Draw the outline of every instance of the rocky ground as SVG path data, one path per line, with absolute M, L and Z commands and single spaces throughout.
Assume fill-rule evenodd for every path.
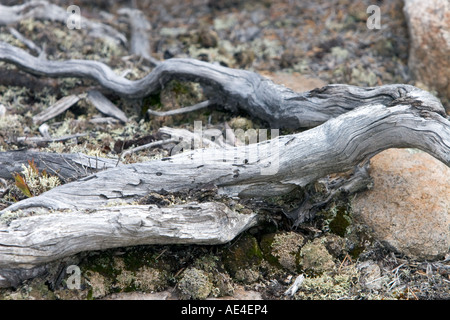
M 269 218 L 264 224 L 249 230 L 228 244 L 217 246 L 145 246 L 114 249 L 80 255 L 81 285 L 79 289 L 69 289 L 67 273 L 52 283 L 38 277 L 18 288 L 0 291 L 0 299 L 311 299 L 450 299 L 450 265 L 445 252 L 432 260 L 410 250 L 421 243 L 408 244 L 409 255 L 393 250 L 388 237 L 381 240 L 372 234 L 377 224 L 361 218 L 351 198 L 337 198 L 312 219 L 294 229 L 284 213 L 299 205 L 303 195 L 299 189 L 286 196 L 268 199 L 254 207 Z M 180 1 L 100 1 L 94 5 L 87 1 L 77 2 L 86 17 L 106 22 L 129 37 L 129 24 L 115 15 L 118 9 L 133 3 L 146 14 L 152 26 L 150 33 L 153 57 L 160 60 L 176 57 L 189 57 L 260 73 L 297 91 L 304 91 L 332 83 L 344 83 L 362 86 L 402 83 L 417 85 L 408 73 L 408 33 L 400 0 L 378 1 L 381 12 L 381 30 L 368 30 L 366 9 L 373 1 L 214 1 L 196 0 L 179 2 Z M 31 146 L 37 149 L 55 152 L 78 152 L 105 157 L 115 157 L 123 144 L 135 145 L 146 143 L 161 126 L 192 128 L 194 119 L 213 125 L 227 122 L 233 128 L 264 128 L 264 124 L 243 114 L 238 115 L 219 110 L 206 110 L 170 117 L 150 118 L 144 114 L 147 109 L 169 110 L 202 102 L 202 92 L 196 84 L 173 81 L 161 94 L 138 101 L 128 101 L 112 95 L 107 96 L 130 118 L 126 124 L 112 121 L 101 124 L 89 121 L 98 116 L 98 111 L 83 99 L 63 114 L 48 122 L 51 136 L 81 133 L 89 133 L 78 139 Z M 38 126 L 32 122 L 31 117 L 69 93 L 82 93 L 95 84 L 85 79 L 43 79 L 25 77 L 0 81 L 0 151 L 23 148 L 17 137 L 39 135 Z M 130 56 L 127 48 L 121 44 L 89 35 L 83 30 L 70 30 L 56 22 L 25 19 L 13 26 L 24 36 L 45 49 L 48 59 L 90 59 L 102 61 L 130 79 L 138 79 L 151 71 L 152 66 L 138 57 Z M 385 172 L 385 180 L 375 180 L 387 188 L 380 192 L 384 197 L 393 186 L 401 194 L 390 194 L 394 208 L 402 207 L 417 212 L 416 218 L 428 221 L 424 211 L 439 212 L 445 238 L 448 232 L 448 167 L 414 158 L 417 177 L 433 165 L 435 187 L 430 187 L 425 179 L 411 190 L 408 180 L 382 184 L 394 175 L 388 166 L 409 157 L 394 150 L 379 159 L 379 171 L 374 171 L 377 177 Z M 0 209 L 27 196 L 12 181 L 2 181 Z M 156 148 L 128 156 L 123 160 L 129 163 L 160 158 L 168 154 L 168 149 Z M 21 41 L 13 37 L 6 26 L 0 26 L 0 40 L 25 48 Z M 304 279 L 296 292 L 285 293 L 302 274 Z M 372 205 L 371 210 L 393 211 L 390 222 L 397 209 Z M 0 63 L 1 72 L 16 68 Z M 398 170 L 413 175 L 411 167 Z M 449 103 L 445 97 L 440 97 L 448 109 Z M 408 192 L 424 197 L 406 197 Z M 446 202 L 440 206 L 433 207 L 436 201 Z M 172 201 L 161 196 L 158 201 Z M 359 208 L 368 206 L 358 201 Z M 364 198 L 374 197 L 369 192 Z

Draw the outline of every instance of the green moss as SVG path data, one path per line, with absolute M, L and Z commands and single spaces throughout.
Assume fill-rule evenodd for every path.
M 263 259 L 263 255 L 256 238 L 248 234 L 245 234 L 235 242 L 231 246 L 228 250 L 225 251 L 223 259 L 225 268 L 234 277 L 238 271 L 248 269 L 259 265 Z
M 331 232 L 340 236 L 345 236 L 347 229 L 351 222 L 351 218 L 350 218 L 346 209 L 346 207 L 340 206 L 341 207 L 337 207 L 333 217 L 329 224 L 329 227 Z
M 81 267 L 82 273 L 90 271 L 96 272 L 106 277 L 110 278 L 114 278 L 121 272 L 114 269 L 114 257 L 108 249 L 107 251 L 102 252 L 97 255 L 89 257 Z
M 148 96 L 143 99 L 143 105 L 141 111 L 141 116 L 145 116 L 148 110 L 157 110 L 161 109 L 162 106 L 161 99 L 159 91 L 158 93 L 152 94 Z
M 96 256 L 89 257 L 81 266 L 83 275 L 85 275 L 89 286 L 88 293 L 88 297 L 95 299 L 100 298 L 112 293 L 123 292 L 132 292 L 137 291 L 150 292 L 163 290 L 168 287 L 170 276 L 170 272 L 163 268 L 161 268 L 154 255 L 156 251 L 147 251 L 139 247 L 132 247 L 131 249 L 117 256 L 113 250 L 109 250 L 102 252 Z
M 343 237 L 349 232 L 348 227 L 352 224 L 352 219 L 350 211 L 348 205 L 345 203 L 339 203 L 337 204 L 333 204 L 330 209 L 325 211 L 321 212 L 321 215 L 324 219 L 325 229 L 329 229 L 330 232 Z
M 133 247 L 128 250 L 122 255 L 123 262 L 126 269 L 132 271 L 136 271 L 144 266 L 151 265 L 155 262 L 154 252 L 146 247 Z

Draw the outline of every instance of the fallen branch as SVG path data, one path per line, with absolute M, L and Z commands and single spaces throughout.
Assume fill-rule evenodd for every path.
M 255 214 L 241 214 L 230 209 L 222 203 L 192 203 L 164 208 L 159 208 L 155 205 L 127 206 L 118 206 L 99 209 L 93 213 L 80 211 L 56 213 L 26 217 L 12 221 L 9 226 L 1 226 L 0 231 L 0 287 L 14 285 L 23 279 L 23 269 L 32 269 L 50 262 L 88 250 L 99 250 L 116 247 L 163 243 L 172 244 L 220 244 L 228 242 L 240 233 L 257 223 L 259 217 Z
M 147 113 L 150 115 L 161 117 L 167 116 L 171 116 L 186 113 L 195 111 L 203 109 L 208 107 L 212 105 L 210 101 L 207 100 L 192 106 L 185 107 L 173 110 L 166 111 L 164 112 L 160 112 L 148 109 Z
M 44 20 L 57 21 L 61 23 L 66 24 L 70 14 L 68 13 L 66 8 L 63 8 L 43 0 L 34 0 L 21 5 L 11 6 L 6 6 L 0 5 L 0 25 L 6 25 L 32 18 L 39 20 Z M 93 37 L 100 38 L 105 38 L 117 43 L 127 44 L 127 40 L 126 37 L 111 26 L 84 18 L 82 18 L 80 27 L 87 30 L 88 34 Z
M 88 60 L 78 60 L 56 61 L 41 60 L 18 48 L 4 42 L 0 42 L 0 61 L 6 61 L 32 74 L 49 77 L 72 77 L 93 79 L 105 88 L 125 98 L 142 98 L 160 92 L 164 85 L 173 79 L 199 82 L 204 86 L 206 95 L 211 103 L 228 108 L 232 111 L 242 110 L 254 117 L 264 120 L 273 128 L 310 128 L 321 124 L 328 120 L 364 104 L 374 104 L 378 103 L 388 105 L 398 99 L 410 96 L 419 90 L 411 85 L 388 85 L 371 88 L 363 88 L 345 85 L 330 85 L 307 92 L 297 93 L 283 86 L 275 84 L 270 80 L 256 73 L 244 70 L 228 68 L 192 59 L 170 59 L 161 63 L 150 73 L 142 79 L 133 81 L 116 75 L 109 67 L 102 63 Z M 441 115 L 446 115 L 443 108 Z
M 398 104 L 390 106 L 378 105 L 367 105 L 330 120 L 320 126 L 297 134 L 283 136 L 267 141 L 240 147 L 218 149 L 214 148 L 201 149 L 179 154 L 163 160 L 126 165 L 97 173 L 78 181 L 55 188 L 37 197 L 24 200 L 9 207 L 9 211 L 22 210 L 29 211 L 46 209 L 51 210 L 79 209 L 103 206 L 116 201 L 133 201 L 143 196 L 151 190 L 156 191 L 163 188 L 167 191 L 172 192 L 199 187 L 211 183 L 218 187 L 219 193 L 232 197 L 281 195 L 290 191 L 297 186 L 303 187 L 329 174 L 350 170 L 356 165 L 367 161 L 376 154 L 388 148 L 418 148 L 432 155 L 447 165 L 450 165 L 450 122 L 440 114 L 442 107 L 431 94 L 421 91 L 413 98 L 399 100 Z
M 96 90 L 90 90 L 88 93 L 87 98 L 97 109 L 104 114 L 115 118 L 120 120 L 125 123 L 129 120 L 128 119 L 123 111 L 116 106 L 109 100 L 100 92 Z
M 118 9 L 118 14 L 127 15 L 131 26 L 131 32 L 130 49 L 131 53 L 138 55 L 145 59 L 155 66 L 161 63 L 150 55 L 151 49 L 149 38 L 149 33 L 151 30 L 151 25 L 142 11 L 135 9 L 126 8 Z
M 88 135 L 85 133 L 81 133 L 79 134 L 74 134 L 66 135 L 58 137 L 19 137 L 17 138 L 17 142 L 23 144 L 34 144 L 38 145 L 41 144 L 45 144 L 53 142 L 60 142 L 68 140 L 74 139 Z
M 8 179 L 12 179 L 12 174 L 17 173 L 22 171 L 22 165 L 27 165 L 29 161 L 34 160 L 35 164 L 40 172 L 44 170 L 51 174 L 56 174 L 64 180 L 74 180 L 88 175 L 98 171 L 116 167 L 118 163 L 117 159 L 109 159 L 98 157 L 88 156 L 81 153 L 73 154 L 63 154 L 40 152 L 22 150 L 16 151 L 0 152 L 0 178 Z
M 162 140 L 156 141 L 146 144 L 135 147 L 126 151 L 121 154 L 121 158 L 122 158 L 133 153 L 143 150 L 148 149 L 166 144 L 179 142 L 179 140 L 177 139 L 169 139 L 165 140 Z
M 214 141 L 209 148 L 180 153 L 161 160 L 112 167 L 58 187 L 38 196 L 18 202 L 0 212 L 0 262 L 0 283 L 16 283 L 26 275 L 35 274 L 43 264 L 83 251 L 147 243 L 186 243 L 175 216 L 167 221 L 163 213 L 173 207 L 161 209 L 152 206 L 151 211 L 157 212 L 154 219 L 148 212 L 149 207 L 125 205 L 117 207 L 117 203 L 130 204 L 153 192 L 174 192 L 209 189 L 227 197 L 262 197 L 285 194 L 299 187 L 304 187 L 330 174 L 346 171 L 365 164 L 374 155 L 388 148 L 419 148 L 450 166 L 450 123 L 439 100 L 426 92 L 409 85 L 390 85 L 373 88 L 361 88 L 344 85 L 332 85 L 302 93 L 296 93 L 253 72 L 222 67 L 191 59 L 173 59 L 162 62 L 143 79 L 132 81 L 118 76 L 107 66 L 99 62 L 80 60 L 56 61 L 39 60 L 22 50 L 5 43 L 0 43 L 0 60 L 7 61 L 32 74 L 54 77 L 86 77 L 95 80 L 104 87 L 126 98 L 141 98 L 158 92 L 169 81 L 176 79 L 199 82 L 203 85 L 209 102 L 226 107 L 233 111 L 240 109 L 271 124 L 273 128 L 289 127 L 294 128 L 319 126 L 303 132 L 253 144 L 235 147 L 222 147 Z M 249 226 L 246 220 L 225 218 L 220 226 L 213 229 L 208 221 L 213 218 L 202 216 L 195 227 L 198 238 L 188 243 L 204 243 L 201 236 L 215 230 L 215 237 L 230 239 L 225 233 L 231 228 L 235 235 Z M 338 182 L 336 186 L 351 190 L 361 182 L 359 178 L 348 183 Z M 146 238 L 149 219 L 159 237 Z M 175 229 L 172 237 L 161 237 L 172 225 Z M 204 136 L 194 133 L 192 139 L 203 144 Z M 103 234 L 103 229 L 109 233 L 98 243 L 92 240 Z M 292 213 L 292 219 L 300 219 L 303 213 Z M 188 210 L 176 214 L 191 216 L 192 212 Z M 182 228 L 191 228 L 183 219 Z M 200 206 L 199 212 L 208 211 Z M 99 244 L 91 248 L 91 242 Z
M 39 55 L 43 54 L 43 50 L 33 42 L 30 40 L 26 38 L 19 32 L 14 28 L 10 27 L 9 30 L 12 35 L 19 40 L 25 44 L 29 49 L 34 51 L 35 52 Z
M 54 104 L 33 117 L 33 122 L 37 124 L 39 124 L 49 120 L 57 116 L 65 111 L 80 100 L 80 97 L 77 95 L 71 95 L 64 97 L 59 100 Z
M 200 204 L 197 213 L 201 218 L 196 219 L 186 207 L 167 218 L 165 211 L 173 208 L 158 209 L 152 206 L 110 206 L 116 203 L 128 203 L 141 198 L 150 192 L 164 190 L 168 192 L 216 187 L 219 193 L 231 197 L 257 196 L 261 197 L 286 193 L 298 186 L 305 186 L 331 173 L 344 171 L 366 161 L 376 154 L 388 148 L 411 147 L 422 149 L 450 166 L 450 122 L 440 114 L 441 107 L 433 96 L 423 91 L 417 91 L 413 98 L 403 99 L 392 105 L 366 105 L 331 120 L 320 126 L 304 132 L 246 146 L 222 149 L 208 148 L 179 154 L 163 160 L 126 165 L 96 173 L 87 177 L 55 188 L 38 196 L 21 201 L 0 212 L 3 221 L 0 225 L 0 285 L 8 286 L 17 283 L 25 277 L 36 276 L 43 264 L 78 252 L 147 243 L 187 243 L 179 228 L 194 228 L 197 235 L 190 243 L 213 243 L 198 235 L 214 234 L 226 241 L 253 223 L 255 216 L 246 216 L 252 223 L 247 220 L 220 219 L 217 212 L 202 216 L 207 210 Z M 222 222 L 213 228 L 208 221 L 214 218 Z M 236 232 L 224 237 L 223 231 L 231 228 Z M 175 230 L 171 237 L 166 237 L 166 230 Z M 148 225 L 157 230 L 149 236 Z M 194 226 L 188 216 L 198 223 Z

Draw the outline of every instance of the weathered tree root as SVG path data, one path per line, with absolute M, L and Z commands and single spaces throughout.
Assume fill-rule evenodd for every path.
M 97 81 L 100 85 L 116 94 L 126 98 L 140 98 L 157 93 L 170 81 L 175 79 L 179 80 L 194 81 L 202 84 L 205 88 L 205 92 L 211 104 L 223 106 L 233 111 L 240 109 L 252 116 L 266 121 L 273 128 L 309 128 L 319 125 L 332 118 L 349 111 L 364 104 L 374 104 L 378 103 L 388 105 L 398 99 L 412 97 L 420 90 L 412 86 L 399 84 L 368 88 L 345 85 L 330 85 L 304 93 L 297 93 L 281 85 L 277 85 L 270 80 L 254 72 L 223 67 L 193 59 L 170 59 L 160 63 L 153 71 L 140 80 L 132 81 L 117 75 L 106 65 L 96 61 L 80 60 L 52 61 L 39 59 L 18 48 L 0 41 L 0 61 L 6 61 L 32 74 L 49 77 L 72 77 L 87 78 Z M 445 115 L 443 107 L 440 114 Z
M 137 205 L 108 207 L 99 209 L 92 213 L 85 211 L 77 211 L 54 213 L 43 215 L 37 215 L 12 221 L 9 227 L 0 227 L 0 287 L 16 286 L 22 280 L 42 273 L 47 269 L 42 267 L 49 263 L 78 254 L 82 251 L 99 250 L 118 247 L 148 244 L 222 244 L 230 241 L 238 234 L 255 225 L 259 218 L 255 213 L 247 214 L 241 214 L 220 203 L 205 202 L 174 206 L 166 208 L 159 208 L 155 205 Z
M 0 25 L 7 25 L 31 18 L 38 20 L 45 20 L 56 21 L 65 24 L 67 23 L 67 8 L 60 7 L 57 5 L 44 0 L 33 0 L 23 4 L 12 6 L 5 6 L 0 4 Z M 86 29 L 90 36 L 105 39 L 105 38 L 117 43 L 127 44 L 126 36 L 110 26 L 102 23 L 83 18 L 81 21 L 81 28 Z
M 200 149 L 176 155 L 164 160 L 126 165 L 96 173 L 80 180 L 57 187 L 39 196 L 21 201 L 0 212 L 2 216 L 12 212 L 32 216 L 15 219 L 9 226 L 4 224 L 0 231 L 0 260 L 5 269 L 33 264 L 33 258 L 22 254 L 29 246 L 38 251 L 45 250 L 47 259 L 62 258 L 61 247 L 70 247 L 69 253 L 91 250 L 90 242 L 80 238 L 76 230 L 85 229 L 84 238 L 98 234 L 98 228 L 89 229 L 83 214 L 91 215 L 93 219 L 111 229 L 112 246 L 130 246 L 130 239 L 143 237 L 148 229 L 134 226 L 147 224 L 140 217 L 133 227 L 133 237 L 121 237 L 131 227 L 125 223 L 111 223 L 111 216 L 103 214 L 97 216 L 97 212 L 109 211 L 107 206 L 119 202 L 130 202 L 140 198 L 152 191 L 164 190 L 172 192 L 212 185 L 217 187 L 220 194 L 234 197 L 279 195 L 288 192 L 297 186 L 304 186 L 328 174 L 347 170 L 387 148 L 396 147 L 415 147 L 425 151 L 450 166 L 450 122 L 434 111 L 432 95 L 426 94 L 393 106 L 367 105 L 340 116 L 308 131 L 246 146 L 224 149 Z M 45 232 L 40 229 L 41 221 L 48 221 L 56 217 L 59 223 L 46 223 Z M 19 226 L 28 225 L 31 218 L 35 227 L 21 233 Z M 62 232 L 67 235 L 62 244 L 57 240 Z M 171 227 L 165 223 L 157 224 L 163 230 Z M 77 213 L 68 215 L 64 222 L 65 210 Z M 208 230 L 201 228 L 199 234 Z M 129 209 L 126 205 L 118 208 Z M 155 242 L 147 238 L 148 243 Z
M 36 273 L 43 264 L 87 250 L 94 250 L 86 239 L 94 239 L 99 233 L 98 228 L 89 229 L 89 225 L 104 226 L 109 232 L 101 241 L 103 248 L 148 243 L 165 240 L 159 236 L 174 223 L 175 227 L 171 230 L 176 237 L 183 233 L 177 228 L 191 228 L 185 221 L 179 225 L 175 217 L 163 223 L 148 217 L 147 209 L 160 210 L 152 207 L 117 206 L 117 203 L 130 203 L 141 198 L 150 192 L 166 191 L 175 192 L 190 189 L 217 188 L 219 194 L 231 197 L 261 197 L 284 194 L 299 186 L 303 187 L 329 174 L 346 171 L 365 163 L 374 155 L 388 148 L 419 148 L 450 166 L 450 123 L 439 100 L 427 92 L 408 85 L 392 85 L 366 89 L 343 85 L 333 85 L 303 93 L 296 93 L 252 72 L 221 67 L 190 59 L 173 59 L 163 62 L 144 78 L 135 82 L 118 77 L 105 65 L 90 61 L 40 61 L 21 50 L 0 42 L 0 60 L 9 61 L 31 73 L 48 76 L 69 76 L 90 77 L 105 87 L 127 97 L 141 97 L 158 91 L 164 83 L 175 78 L 199 82 L 215 90 L 209 99 L 232 109 L 239 108 L 272 124 L 289 127 L 308 127 L 323 123 L 315 128 L 299 133 L 241 147 L 197 149 L 160 160 L 111 168 L 53 189 L 39 196 L 21 201 L 0 212 L 0 218 L 4 220 L 0 225 L 0 285 L 10 285 Z M 219 233 L 229 227 L 234 236 L 252 224 L 242 219 L 242 214 L 230 211 L 222 226 L 216 229 Z M 206 243 L 201 235 L 210 234 L 208 210 L 200 210 L 202 217 L 196 231 L 200 243 Z M 148 236 L 148 225 L 159 230 Z M 14 217 L 15 213 L 18 218 L 9 223 L 5 217 Z M 115 215 L 106 215 L 114 204 Z M 189 210 L 179 214 L 190 216 Z M 59 223 L 48 223 L 54 218 Z M 253 222 L 254 216 L 245 216 Z M 220 238 L 226 242 L 230 236 Z M 83 230 L 82 237 L 77 230 Z M 239 219 L 231 219 L 232 214 Z M 135 213 L 127 214 L 128 209 Z
M 39 171 L 46 170 L 49 174 L 56 175 L 64 181 L 75 180 L 86 176 L 98 171 L 116 167 L 122 164 L 114 159 L 108 159 L 99 157 L 89 156 L 80 153 L 74 154 L 61 154 L 22 150 L 18 151 L 14 151 L 0 152 L 0 178 L 7 179 L 11 179 L 13 173 L 18 173 L 22 171 L 22 165 L 27 165 L 29 161 L 33 160 Z
M 318 127 L 296 134 L 283 136 L 256 144 L 224 149 L 199 149 L 179 154 L 162 160 L 126 165 L 96 173 L 80 180 L 55 188 L 37 197 L 26 199 L 8 207 L 9 211 L 24 210 L 28 211 L 45 208 L 53 210 L 84 209 L 106 205 L 118 201 L 134 201 L 149 192 L 163 189 L 170 192 L 196 188 L 212 183 L 217 186 L 219 193 L 232 197 L 272 196 L 286 193 L 298 186 L 303 187 L 329 174 L 351 170 L 355 165 L 368 161 L 371 157 L 388 148 L 417 148 L 427 152 L 449 166 L 450 162 L 450 122 L 434 111 L 435 98 L 428 93 L 408 102 L 402 101 L 395 106 L 367 105 L 330 120 Z

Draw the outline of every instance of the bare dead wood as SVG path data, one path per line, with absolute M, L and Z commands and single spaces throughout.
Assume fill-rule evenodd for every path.
M 163 189 L 170 192 L 201 187 L 206 184 L 214 184 L 220 193 L 232 197 L 279 195 L 288 192 L 297 186 L 304 186 L 328 174 L 350 169 L 360 163 L 364 163 L 374 155 L 388 148 L 399 147 L 413 147 L 422 149 L 450 166 L 450 126 L 448 120 L 435 111 L 440 109 L 432 95 L 420 91 L 413 97 L 401 100 L 398 104 L 387 106 L 378 104 L 363 106 L 329 121 L 313 129 L 252 145 L 225 149 L 201 149 L 176 155 L 164 160 L 127 165 L 103 171 L 53 189 L 39 196 L 21 201 L 0 212 L 2 219 L 14 214 L 26 216 L 12 221 L 9 226 L 4 224 L 0 232 L 0 251 L 4 255 L 0 261 L 5 261 L 0 272 L 4 283 L 15 283 L 26 273 L 24 269 L 33 270 L 43 261 L 49 262 L 67 255 L 93 249 L 90 245 L 94 239 L 101 238 L 102 248 L 166 241 L 164 237 L 142 240 L 137 230 L 144 230 L 148 220 L 143 220 L 142 207 L 125 206 L 107 207 L 118 202 L 129 202 L 140 198 L 149 192 Z M 171 229 L 179 212 L 168 222 L 155 223 L 160 229 L 155 234 L 161 235 L 166 228 Z M 207 232 L 206 222 L 200 218 L 201 222 L 196 228 L 199 233 Z M 102 237 L 102 229 L 108 230 L 111 242 Z M 155 221 L 166 221 L 164 214 L 159 213 Z M 135 208 L 132 214 L 124 214 L 125 208 Z M 83 230 L 83 238 L 76 230 Z M 239 224 L 238 230 L 246 228 Z M 114 210 L 121 213 L 114 216 Z M 223 233 L 223 226 L 217 229 Z
M 26 217 L 12 221 L 8 226 L 0 223 L 0 287 L 7 287 L 15 284 L 24 279 L 27 275 L 23 270 L 31 270 L 59 259 L 74 255 L 82 251 L 148 244 L 157 244 L 163 242 L 169 244 L 220 244 L 228 242 L 240 233 L 257 223 L 258 217 L 255 213 L 247 214 L 241 214 L 230 209 L 222 203 L 191 203 L 165 208 L 159 208 L 155 205 L 127 206 L 119 206 L 104 208 L 97 210 L 93 213 L 82 211 L 55 213 L 39 216 Z M 40 272 L 34 271 L 33 276 Z
M 106 89 L 126 98 L 140 98 L 159 92 L 165 84 L 174 79 L 199 82 L 205 87 L 205 94 L 210 102 L 219 106 L 223 106 L 233 111 L 240 109 L 251 115 L 267 122 L 273 128 L 310 128 L 321 124 L 329 119 L 345 113 L 364 104 L 374 104 L 379 103 L 387 105 L 398 99 L 409 96 L 418 89 L 412 86 L 399 84 L 368 88 L 345 85 L 330 85 L 307 92 L 297 93 L 258 74 L 250 71 L 228 68 L 192 59 L 170 59 L 161 63 L 150 73 L 142 79 L 133 81 L 116 75 L 109 67 L 102 63 L 95 61 L 79 60 L 57 61 L 43 61 L 34 57 L 23 50 L 6 43 L 0 41 L 0 61 L 6 61 L 32 74 L 50 77 L 76 77 L 93 79 Z M 443 108 L 440 114 L 445 115 Z
M 135 147 L 126 151 L 121 154 L 121 158 L 122 158 L 133 153 L 143 150 L 148 149 L 166 144 L 174 143 L 179 142 L 179 140 L 174 138 L 172 139 L 162 140 L 156 141 L 146 144 Z
M 57 116 L 65 111 L 80 100 L 80 97 L 77 95 L 71 95 L 64 97 L 59 100 L 54 104 L 33 117 L 33 122 L 37 124 L 39 124 L 49 120 Z
M 388 148 L 418 148 L 428 153 L 450 166 L 450 126 L 448 120 L 434 110 L 440 111 L 441 106 L 434 104 L 438 101 L 430 94 L 420 91 L 418 95 L 393 106 L 375 105 L 366 105 L 326 122 L 322 125 L 304 132 L 246 146 L 221 149 L 210 148 L 179 154 L 163 160 L 127 165 L 101 172 L 75 182 L 55 188 L 37 197 L 24 200 L 11 206 L 8 210 L 32 210 L 45 208 L 55 210 L 88 208 L 94 206 L 102 206 L 118 200 L 133 201 L 150 191 L 164 189 L 170 192 L 190 188 L 194 188 L 209 183 L 216 185 L 221 193 L 231 197 L 236 196 L 272 196 L 288 192 L 297 186 L 302 187 L 329 174 L 351 170 L 355 165 L 367 161 L 376 154 Z
M 202 102 L 201 102 L 192 106 L 185 107 L 173 110 L 166 111 L 164 112 L 160 112 L 148 109 L 147 113 L 150 115 L 161 117 L 167 116 L 171 116 L 190 112 L 195 111 L 209 107 L 211 104 L 211 102 L 207 100 Z
M 87 98 L 98 110 L 104 114 L 118 119 L 124 122 L 129 121 L 124 112 L 117 107 L 100 92 L 96 90 L 90 90 L 88 93 Z
M 28 268 L 37 265 L 42 264 L 86 250 L 99 250 L 127 245 L 158 244 L 162 242 L 169 244 L 219 244 L 228 242 L 245 229 L 255 224 L 257 219 L 256 214 L 241 214 L 220 203 L 204 202 L 206 203 L 191 203 L 163 208 L 153 205 L 126 205 L 110 207 L 90 211 L 79 211 L 56 213 L 26 217 L 12 221 L 8 226 L 2 225 L 0 231 L 0 237 L 2 245 L 0 249 L 0 268 L 17 267 Z M 10 252 L 9 246 L 21 247 L 16 252 Z
M 14 28 L 10 27 L 9 30 L 12 35 L 19 40 L 25 44 L 29 49 L 34 51 L 35 52 L 39 55 L 43 54 L 43 50 L 33 42 L 30 40 L 26 38 L 19 32 Z
M 68 13 L 66 8 L 63 8 L 44 0 L 34 0 L 20 5 L 10 6 L 6 6 L 0 5 L 0 25 L 7 25 L 27 19 L 31 18 L 41 20 L 57 21 L 65 25 L 70 14 Z M 82 17 L 81 22 L 81 28 L 86 29 L 90 36 L 98 38 L 105 38 L 117 43 L 127 44 L 127 40 L 126 37 L 111 26 Z
M 23 137 L 19 137 L 17 138 L 17 142 L 22 144 L 29 145 L 40 145 L 49 143 L 54 142 L 60 142 L 69 140 L 74 139 L 88 135 L 85 133 L 81 133 L 79 134 L 73 134 L 56 137 L 26 137 L 28 136 Z
M 75 154 L 60 154 L 22 150 L 20 151 L 14 151 L 0 152 L 0 178 L 11 179 L 13 173 L 22 171 L 22 165 L 27 165 L 33 159 L 39 171 L 45 170 L 50 174 L 56 174 L 65 180 L 72 180 L 77 179 L 98 171 L 116 167 L 118 163 L 117 159 L 109 159 L 98 157 L 88 156 L 81 153 Z
M 39 91 L 46 90 L 51 94 L 57 92 L 59 89 L 58 81 L 55 79 L 44 79 L 41 77 L 37 77 L 30 74 L 25 73 L 19 70 L 7 69 L 0 69 L 0 84 L 6 87 L 10 86 L 25 87 L 35 92 Z
M 71 230 L 87 229 L 84 238 L 94 237 L 98 230 L 92 230 L 85 226 L 82 219 L 64 219 L 64 213 L 75 213 L 84 218 L 89 213 L 95 221 L 101 221 L 102 214 L 119 202 L 129 203 L 138 200 L 150 192 L 166 191 L 171 192 L 201 188 L 206 185 L 213 185 L 220 194 L 230 197 L 261 197 L 285 194 L 298 186 L 304 187 L 330 174 L 349 170 L 358 165 L 363 165 L 374 155 L 388 148 L 419 148 L 450 166 L 450 125 L 441 103 L 431 94 L 408 85 L 391 85 L 372 88 L 361 88 L 343 85 L 333 85 L 303 93 L 296 93 L 255 73 L 222 67 L 190 59 L 171 59 L 160 64 L 142 80 L 132 81 L 117 76 L 105 65 L 97 62 L 80 60 L 58 61 L 38 61 L 26 52 L 0 42 L 0 60 L 10 62 L 33 74 L 55 77 L 65 76 L 88 77 L 97 81 L 106 88 L 128 98 L 142 97 L 159 91 L 164 84 L 173 79 L 196 81 L 204 85 L 209 101 L 233 110 L 241 109 L 268 122 L 275 128 L 286 127 L 296 128 L 318 126 L 310 130 L 246 146 L 216 148 L 214 143 L 210 148 L 181 153 L 162 160 L 126 165 L 96 173 L 53 189 L 39 196 L 21 201 L 0 212 L 2 218 L 18 215 L 9 225 L 20 229 L 21 222 L 33 218 L 34 228 L 39 228 L 41 221 L 60 216 L 59 224 L 46 224 L 45 231 L 51 235 L 45 241 L 30 228 L 26 233 L 30 243 L 20 238 L 5 223 L 0 236 L 0 252 L 11 259 L 0 268 L 0 276 L 7 281 L 10 276 L 16 281 L 23 276 L 24 268 L 34 270 L 42 260 L 35 260 L 25 253 L 24 261 L 19 253 L 31 249 L 46 252 L 49 262 L 62 251 L 68 254 L 90 250 L 89 241 L 83 241 L 77 236 L 71 237 Z M 128 224 L 102 219 L 106 230 L 111 230 L 111 223 L 119 236 L 106 245 L 119 246 L 130 245 Z M 357 179 L 349 184 L 341 183 L 340 187 L 350 189 L 360 183 Z M 61 232 L 69 234 L 62 243 L 59 239 Z M 197 232 L 207 232 L 203 224 Z M 140 213 L 135 213 L 129 218 L 140 217 Z M 244 230 L 245 223 L 236 230 Z
M 149 35 L 152 28 L 150 23 L 143 12 L 137 9 L 122 8 L 118 10 L 118 14 L 124 15 L 128 16 L 129 23 L 131 26 L 131 30 L 130 49 L 131 53 L 138 55 L 145 59 L 155 66 L 161 63 L 156 59 L 151 56 L 151 48 L 149 39 Z

